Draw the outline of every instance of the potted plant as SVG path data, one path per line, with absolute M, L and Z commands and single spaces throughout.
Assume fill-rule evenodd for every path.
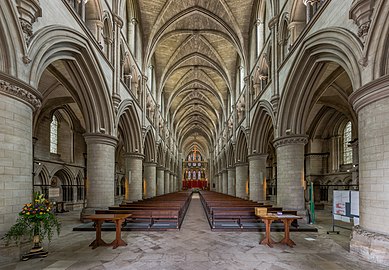
M 24 205 L 15 224 L 11 227 L 4 237 L 7 244 L 12 240 L 19 244 L 21 238 L 27 236 L 31 241 L 32 239 L 34 245 L 30 252 L 22 256 L 23 260 L 36 257 L 43 257 L 47 256 L 47 252 L 43 251 L 41 244 L 42 240 L 46 238 L 51 241 L 55 230 L 59 236 L 61 225 L 56 216 L 51 209 L 49 201 L 45 199 L 43 194 L 38 193 L 34 193 L 34 199 L 32 203 L 28 203 Z

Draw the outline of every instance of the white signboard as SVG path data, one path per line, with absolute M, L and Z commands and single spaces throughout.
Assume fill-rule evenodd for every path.
M 60 188 L 56 188 L 50 187 L 49 190 L 49 198 L 58 198 L 60 195 Z
M 334 210 L 333 208 L 333 210 L 334 214 L 341 215 L 346 215 L 346 203 L 350 202 L 349 191 L 344 191 L 334 190 L 333 203 Z
M 351 205 L 350 214 L 352 215 L 359 216 L 359 191 L 351 191 Z

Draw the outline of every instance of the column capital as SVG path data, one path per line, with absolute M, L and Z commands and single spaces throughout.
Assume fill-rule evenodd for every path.
M 118 140 L 116 137 L 106 134 L 98 133 L 87 133 L 83 135 L 87 144 L 87 145 L 96 144 L 104 144 L 116 147 Z
M 30 86 L 24 83 L 9 77 L 4 74 L 0 74 L 0 93 L 16 99 L 26 104 L 31 107 L 33 111 L 41 107 L 41 96 L 39 92 Z M 6 80 L 3 80 L 3 76 L 4 78 Z
M 248 166 L 248 163 L 246 162 L 238 162 L 235 164 L 235 168 L 236 167 Z
M 236 170 L 235 166 L 231 167 L 228 167 L 227 170 L 230 171 L 235 171 Z
M 127 152 L 129 153 L 125 153 L 124 156 L 126 158 L 138 159 L 142 160 L 144 159 L 144 155 L 139 153 Z
M 163 171 L 166 169 L 161 165 L 157 165 L 157 170 Z
M 301 144 L 305 145 L 308 141 L 308 136 L 300 135 L 288 135 L 290 136 L 285 136 L 277 138 L 278 139 L 273 140 L 273 144 L 275 148 L 281 147 L 282 146 L 293 144 Z
M 267 153 L 255 153 L 248 156 L 248 161 L 259 160 L 267 159 L 268 155 Z
M 349 101 L 357 113 L 364 107 L 377 101 L 385 98 L 389 97 L 389 90 L 388 86 L 389 82 L 389 75 L 386 75 L 364 85 L 354 92 L 349 96 Z
M 143 165 L 146 167 L 157 167 L 157 163 L 155 162 L 143 162 Z
M 278 23 L 279 16 L 277 15 L 272 18 L 270 20 L 268 24 L 270 29 L 273 29 Z
M 123 26 L 123 19 L 116 14 L 113 15 L 114 23 L 120 27 L 121 29 Z

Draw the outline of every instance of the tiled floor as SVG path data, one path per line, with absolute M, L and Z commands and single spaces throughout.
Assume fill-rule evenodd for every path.
M 326 232 L 329 228 L 329 219 L 322 219 L 321 224 L 319 214 L 319 233 L 291 233 L 291 237 L 297 244 L 294 248 L 278 245 L 272 248 L 258 244 L 259 240 L 263 238 L 263 233 L 249 232 L 212 232 L 210 229 L 198 197 L 194 197 L 192 201 L 180 231 L 164 232 L 123 232 L 122 237 L 128 243 L 128 247 L 120 247 L 115 250 L 108 247 L 100 247 L 94 250 L 88 246 L 95 236 L 95 232 L 73 232 L 72 227 L 77 224 L 77 212 L 62 214 L 64 226 L 60 237 L 53 240 L 49 247 L 49 257 L 42 259 L 35 259 L 25 262 L 8 262 L 5 256 L 0 255 L 0 269 L 68 269 L 124 269 L 139 270 L 156 269 L 160 270 L 189 269 L 232 269 L 236 270 L 241 269 L 281 269 L 326 269 L 371 269 L 380 270 L 385 268 L 361 260 L 347 251 L 349 231 L 342 230 L 340 235 L 327 235 Z M 103 232 L 103 239 L 109 241 L 114 239 L 114 232 Z M 283 233 L 271 233 L 275 240 L 280 240 Z

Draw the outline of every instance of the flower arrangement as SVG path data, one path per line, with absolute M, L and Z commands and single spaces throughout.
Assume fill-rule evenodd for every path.
M 34 193 L 34 199 L 32 203 L 28 203 L 24 205 L 22 209 L 16 222 L 4 236 L 7 244 L 10 240 L 14 240 L 15 242 L 19 242 L 23 236 L 28 236 L 30 240 L 34 237 L 39 236 L 39 241 L 43 240 L 46 236 L 50 242 L 52 238 L 55 230 L 59 236 L 61 225 L 57 218 L 51 209 L 49 201 L 45 199 L 43 194 Z

